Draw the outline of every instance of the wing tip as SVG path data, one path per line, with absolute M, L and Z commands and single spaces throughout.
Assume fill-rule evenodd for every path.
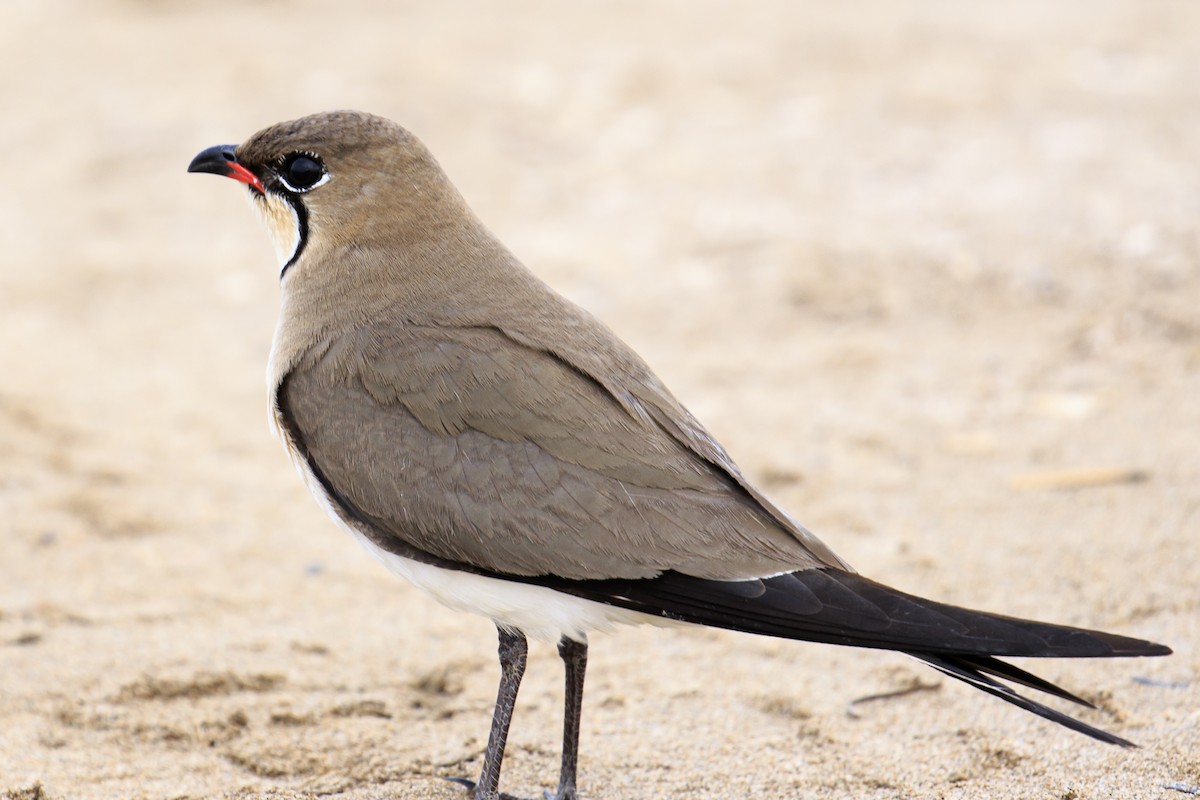
M 1159 643 L 1118 634 L 1085 629 L 1073 629 L 1075 633 L 1085 635 L 1096 645 L 1102 645 L 1106 651 L 1100 657 L 1159 657 L 1173 655 L 1173 650 L 1169 646 Z M 1074 654 L 1067 652 L 1058 657 L 1073 657 Z M 1079 657 L 1088 657 L 1087 652 L 1080 652 Z

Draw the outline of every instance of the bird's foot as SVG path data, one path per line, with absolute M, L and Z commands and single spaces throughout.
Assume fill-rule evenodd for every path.
M 468 778 L 454 777 L 447 777 L 447 781 L 460 785 L 472 794 L 473 800 L 525 800 L 507 793 L 500 793 L 491 797 L 483 797 L 477 794 L 477 782 Z M 577 793 L 573 786 L 553 794 L 550 790 L 543 791 L 542 800 L 577 800 Z

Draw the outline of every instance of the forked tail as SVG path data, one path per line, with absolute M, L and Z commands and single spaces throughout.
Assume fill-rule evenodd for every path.
M 957 679 L 1027 711 L 1104 742 L 1133 747 L 1129 741 L 1089 725 L 1019 694 L 999 679 L 1091 707 L 1087 701 L 1047 681 L 1000 660 L 994 656 L 1088 658 L 1170 655 L 1167 646 L 1124 636 L 1003 616 L 961 608 L 906 594 L 853 573 L 829 568 L 802 571 L 746 581 L 716 581 L 668 572 L 651 579 L 590 581 L 545 580 L 552 588 L 589 599 L 680 621 L 784 638 L 904 652 Z

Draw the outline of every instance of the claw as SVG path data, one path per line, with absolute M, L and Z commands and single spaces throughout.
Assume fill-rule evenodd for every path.
M 473 793 L 476 787 L 476 782 L 467 778 L 459 777 L 445 777 L 443 778 L 449 782 L 458 784 L 462 786 L 469 792 Z
M 460 785 L 473 796 L 477 787 L 477 782 L 468 778 L 458 777 L 444 777 L 444 780 Z M 496 798 L 488 800 L 526 800 L 510 794 L 501 792 Z M 545 796 L 552 800 L 555 796 L 546 791 Z

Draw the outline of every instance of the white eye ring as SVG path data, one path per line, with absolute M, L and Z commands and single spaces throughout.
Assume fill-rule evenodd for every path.
M 306 153 L 298 153 L 290 156 L 282 163 L 278 171 L 280 182 L 290 191 L 297 194 L 307 192 L 328 182 L 331 176 L 320 159 L 314 155 Z M 297 186 L 288 180 L 287 176 L 293 165 L 302 160 L 310 162 L 320 169 L 322 175 L 314 182 L 304 186 Z
M 330 179 L 330 173 L 325 172 L 319 180 L 312 185 L 302 188 L 294 187 L 280 174 L 280 180 L 287 189 L 295 193 L 305 193 L 327 183 Z

